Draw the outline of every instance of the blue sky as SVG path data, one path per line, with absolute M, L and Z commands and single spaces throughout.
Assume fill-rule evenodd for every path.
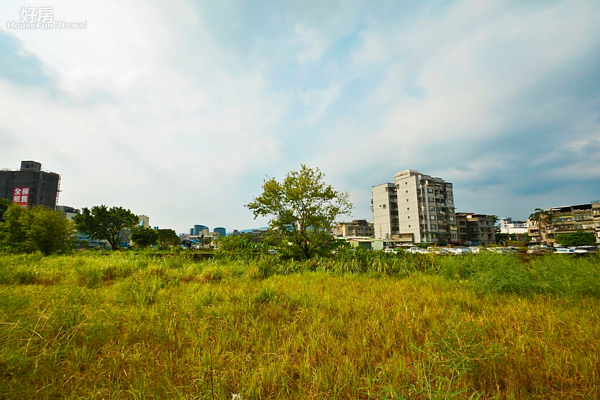
M 535 209 L 600 200 L 600 23 L 600 1 L 348 1 L 332 2 L 229 1 L 179 2 L 167 5 L 144 1 L 106 2 L 58 1 L 43 3 L 21 1 L 0 3 L 0 168 L 17 168 L 21 159 L 33 159 L 63 176 L 60 203 L 81 208 L 99 204 L 120 205 L 150 216 L 151 224 L 186 232 L 193 224 L 242 229 L 267 224 L 265 220 L 255 221 L 244 205 L 260 192 L 265 176 L 280 177 L 304 163 L 321 169 L 335 189 L 348 191 L 355 206 L 353 217 L 373 220 L 369 207 L 371 186 L 391 180 L 396 172 L 410 168 L 454 182 L 457 210 L 525 218 Z M 9 21 L 19 21 L 21 7 L 52 6 L 55 21 L 87 22 L 87 30 L 7 29 Z

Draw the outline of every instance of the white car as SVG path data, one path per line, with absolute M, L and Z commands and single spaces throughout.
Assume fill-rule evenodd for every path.
M 575 250 L 574 248 L 556 248 L 555 254 L 574 254 Z

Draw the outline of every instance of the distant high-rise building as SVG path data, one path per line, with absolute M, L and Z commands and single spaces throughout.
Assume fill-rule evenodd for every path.
M 41 168 L 41 163 L 34 161 L 22 161 L 19 170 L 4 170 L 0 171 L 0 197 L 7 199 L 12 203 L 24 205 L 43 205 L 55 210 L 60 190 L 60 175 L 56 173 L 43 171 Z
M 418 171 L 408 169 L 397 173 L 394 177 L 394 183 L 386 183 L 372 187 L 372 209 L 374 217 L 374 223 L 375 237 L 379 239 L 393 239 L 399 242 L 410 242 L 414 243 L 429 242 L 458 242 L 458 237 L 455 213 L 452 183 L 446 182 L 442 179 L 423 174 Z
M 195 236 L 202 234 L 202 231 L 206 230 L 208 233 L 209 229 L 207 226 L 201 225 L 194 225 L 193 229 L 194 230 L 190 233 Z
M 239 235 L 239 231 L 236 229 L 234 229 L 232 233 L 232 236 L 237 236 Z
M 223 227 L 216 227 L 215 229 L 214 227 L 214 232 L 218 234 L 221 237 L 225 237 L 227 236 L 226 231 L 227 230 Z
M 139 221 L 139 226 L 150 228 L 149 219 L 149 217 L 145 215 L 138 215 Z

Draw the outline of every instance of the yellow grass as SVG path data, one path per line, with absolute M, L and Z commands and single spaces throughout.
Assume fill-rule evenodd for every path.
M 305 272 L 261 278 L 254 264 L 212 262 L 196 263 L 183 259 L 151 259 L 141 256 L 115 254 L 110 256 L 79 255 L 44 258 L 36 256 L 0 256 L 0 398 L 175 398 L 230 399 L 237 393 L 244 399 L 286 399 L 541 398 L 600 398 L 600 304 L 596 297 L 563 297 L 506 295 L 481 292 L 470 283 L 419 272 L 400 278 L 357 274 L 343 275 L 321 272 Z

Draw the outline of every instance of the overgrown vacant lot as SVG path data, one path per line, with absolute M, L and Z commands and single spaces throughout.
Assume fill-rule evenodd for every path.
M 451 258 L 384 255 L 375 257 L 354 255 L 336 260 L 313 260 L 303 263 L 279 261 L 275 256 L 257 261 L 218 261 L 194 262 L 183 257 L 155 258 L 142 254 L 129 253 L 104 256 L 88 254 L 68 256 L 0 256 L 0 398 L 180 398 L 231 399 L 234 393 L 245 399 L 271 398 L 288 399 L 497 398 L 600 398 L 600 266 L 597 258 L 568 259 L 555 256 L 524 261 L 512 256 L 484 255 Z

